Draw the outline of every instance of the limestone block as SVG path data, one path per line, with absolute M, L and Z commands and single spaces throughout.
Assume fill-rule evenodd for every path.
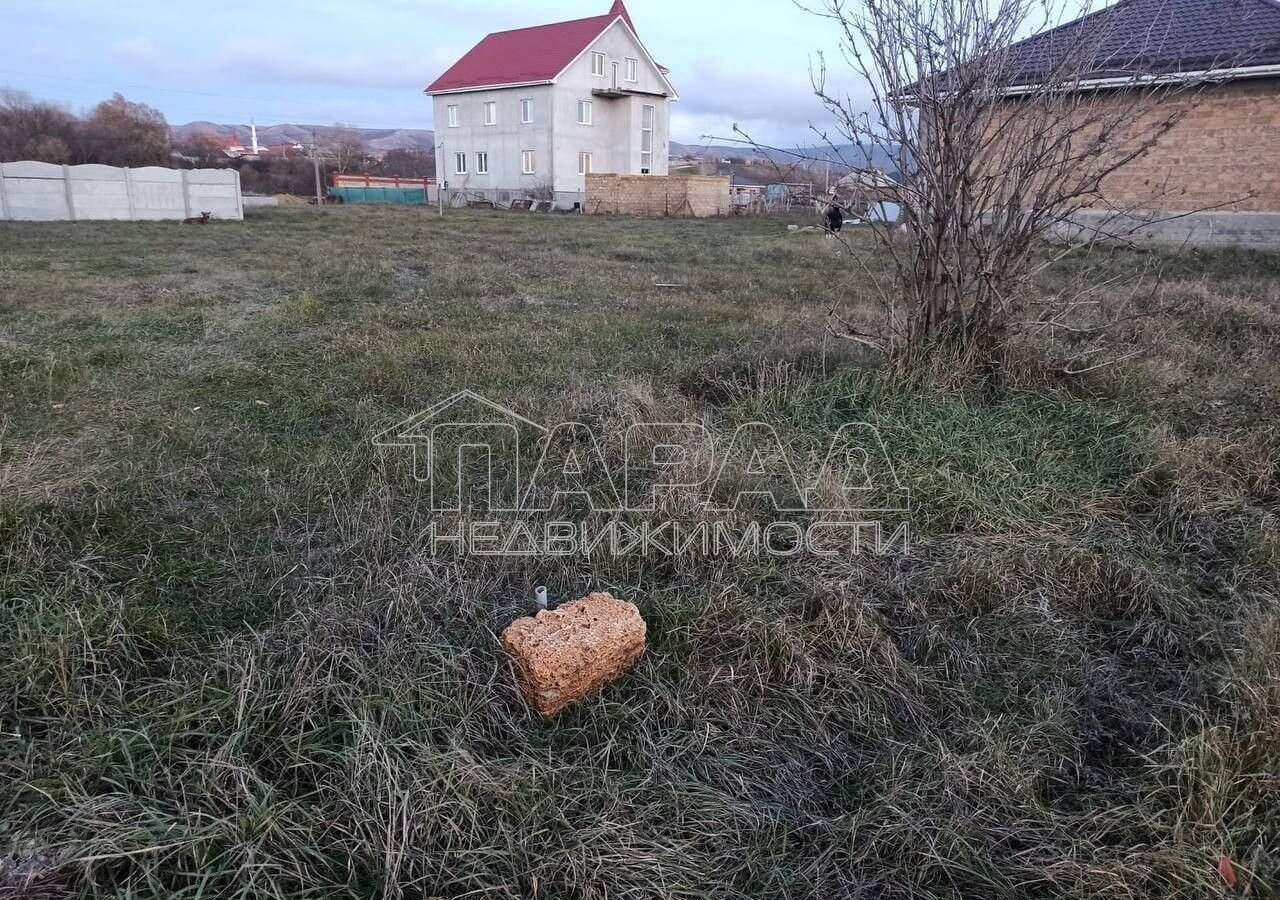
M 515 661 L 521 690 L 527 701 L 543 716 L 552 717 L 566 706 L 619 677 L 633 667 L 643 654 L 646 644 L 646 625 L 635 605 L 606 593 L 594 593 L 555 609 L 540 611 L 536 616 L 517 619 L 501 634 L 502 645 Z

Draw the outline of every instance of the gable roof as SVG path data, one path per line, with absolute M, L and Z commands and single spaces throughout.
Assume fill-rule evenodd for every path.
M 608 13 L 586 18 L 489 34 L 428 87 L 425 94 L 496 86 L 551 82 L 611 25 L 620 18 L 634 35 L 634 26 L 623 0 L 616 0 Z
M 1080 75 L 1087 79 L 1180 74 L 1220 70 L 1224 78 L 1243 69 L 1265 66 L 1280 66 L 1280 0 L 1122 0 L 1114 5 L 1024 40 L 1010 48 L 1008 84 L 1034 84 L 1045 76 L 1062 54 L 1088 47 L 1092 57 Z

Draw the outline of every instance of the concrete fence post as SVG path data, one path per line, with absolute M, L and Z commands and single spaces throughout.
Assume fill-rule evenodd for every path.
M 130 221 L 136 221 L 137 219 L 133 185 L 130 167 L 124 167 L 123 171 L 126 189 L 126 194 L 128 209 L 128 216 Z
M 9 219 L 8 207 L 7 190 L 5 180 L 3 163 L 0 163 L 0 222 Z
M 64 193 L 68 211 L 69 221 L 73 222 L 77 221 L 75 209 L 72 183 L 69 165 L 62 165 Z
M 181 182 L 184 210 L 184 218 L 190 218 L 193 216 L 190 198 L 188 170 L 184 169 L 181 172 Z
M 240 170 L 234 170 L 235 178 L 234 184 L 235 186 L 235 196 L 237 208 L 237 216 L 239 220 L 243 220 L 244 216 L 243 203 L 243 199 L 241 191 L 241 177 Z

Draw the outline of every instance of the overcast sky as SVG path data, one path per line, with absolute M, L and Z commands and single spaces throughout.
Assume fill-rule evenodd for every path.
M 363 127 L 432 127 L 430 106 L 421 89 L 488 32 L 606 13 L 612 0 L 491 0 L 475 4 L 450 0 L 216 0 L 186 4 L 167 1 L 7 0 L 4 13 L 5 51 L 0 57 L 0 83 L 83 110 L 116 90 L 159 108 L 173 125 L 193 121 L 328 124 L 339 121 Z M 794 145 L 814 143 L 807 126 L 824 120 L 809 83 L 809 64 L 818 49 L 834 50 L 834 38 L 826 22 L 797 10 L 790 0 L 742 0 L 736 3 L 691 3 L 686 0 L 634 0 L 628 5 L 640 36 L 656 59 L 669 67 L 682 100 L 673 107 L 673 139 L 692 144 L 705 134 L 728 135 L 734 121 L 750 129 L 756 140 Z

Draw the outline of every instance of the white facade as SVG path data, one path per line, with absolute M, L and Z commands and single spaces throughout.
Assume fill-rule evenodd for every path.
M 552 81 L 493 88 L 464 89 L 433 93 L 438 176 L 451 190 L 475 193 L 500 201 L 553 192 L 558 202 L 581 201 L 585 186 L 585 171 L 626 174 L 668 175 L 670 102 L 677 98 L 670 84 L 625 22 L 619 17 Z

